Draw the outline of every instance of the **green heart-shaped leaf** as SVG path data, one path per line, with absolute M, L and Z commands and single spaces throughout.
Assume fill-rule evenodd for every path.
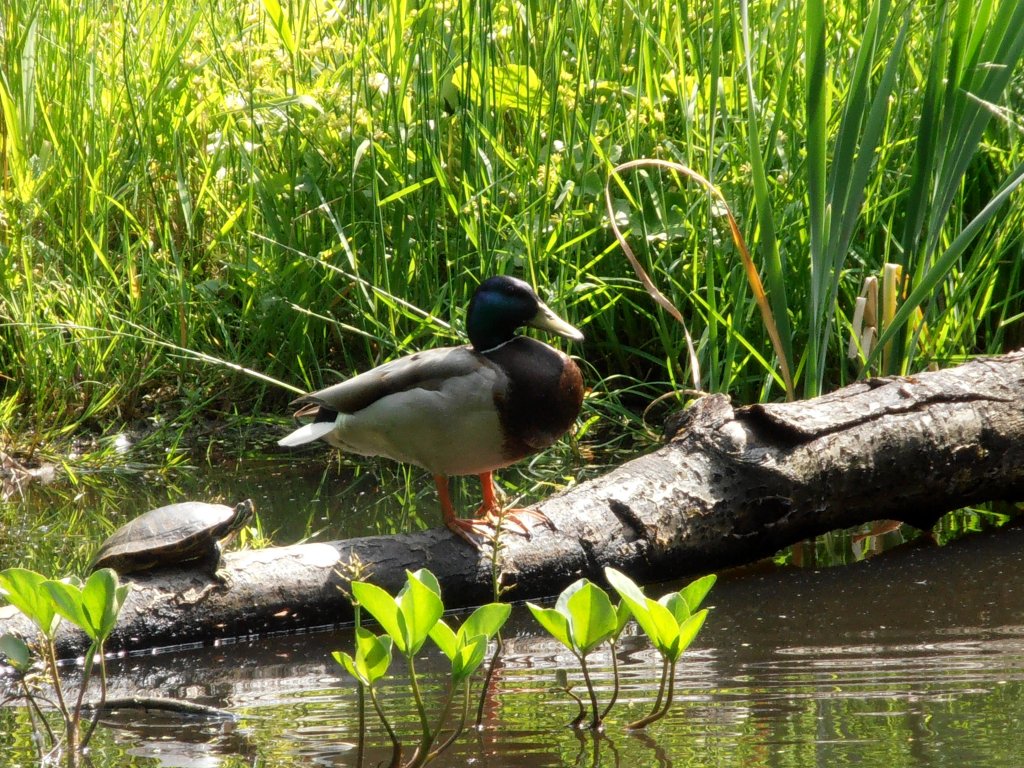
M 716 583 L 717 577 L 715 574 L 709 574 L 692 582 L 681 590 L 679 593 L 686 602 L 689 608 L 691 614 L 695 613 L 712 587 Z
M 490 640 L 498 633 L 509 617 L 512 608 L 507 604 L 501 603 L 491 603 L 477 608 L 463 623 L 458 632 L 461 637 L 469 637 L 479 634 L 483 635 Z
M 458 649 L 459 645 L 458 635 L 442 620 L 438 620 L 430 631 L 429 636 L 449 660 L 453 660 Z M 461 628 L 459 634 L 461 635 Z
M 441 587 L 435 575 L 429 569 L 423 568 L 412 573 L 408 573 L 408 578 L 416 579 L 426 586 L 439 597 L 441 597 Z
M 22 568 L 10 568 L 0 572 L 0 596 L 31 620 L 44 636 L 52 638 L 60 619 L 50 593 L 42 585 L 48 580 L 37 572 Z
M 661 641 L 658 625 L 650 614 L 647 605 L 647 600 L 642 591 L 627 575 L 607 566 L 604 571 L 607 580 L 619 595 L 651 642 L 657 647 Z
M 406 587 L 396 600 L 407 631 L 408 656 L 417 653 L 429 635 L 430 631 L 443 614 L 444 608 L 440 597 L 432 588 L 417 578 L 413 574 L 409 574 Z
M 363 684 L 369 686 L 386 674 L 392 659 L 392 638 L 386 635 L 376 636 L 370 631 L 360 627 L 356 631 L 356 651 L 354 657 L 342 651 L 333 651 L 332 656 L 336 662 L 343 666 L 350 675 Z
M 484 635 L 476 635 L 471 637 L 461 645 L 452 661 L 452 675 L 454 683 L 460 683 L 471 675 L 482 663 L 486 655 L 488 640 Z
M 680 625 L 675 647 L 670 658 L 672 661 L 676 661 L 680 658 L 682 654 L 691 644 L 696 637 L 703 625 L 708 613 L 708 609 L 703 609 L 690 617 Z
M 612 637 L 617 640 L 632 614 L 630 607 L 624 600 L 620 600 L 619 604 L 615 607 L 616 613 L 616 627 Z
M 47 580 L 42 585 L 53 600 L 56 612 L 82 630 L 95 642 L 98 638 L 90 617 L 84 609 L 82 598 L 82 588 L 67 581 Z
M 367 679 L 371 684 L 385 675 L 391 665 L 393 640 L 387 635 L 376 636 L 370 631 L 359 627 L 356 632 L 356 659 Z
M 584 587 L 589 581 L 581 578 L 569 585 L 561 592 L 556 601 L 554 608 L 568 618 L 570 614 L 568 607 L 568 602 L 574 594 Z
M 527 606 L 539 624 L 557 640 L 569 649 L 575 651 L 574 647 L 570 638 L 569 620 L 565 615 L 553 608 L 544 608 L 528 602 Z
M 345 652 L 341 651 L 335 651 L 331 653 L 335 661 L 345 669 L 349 675 L 364 685 L 369 685 L 369 680 L 357 666 L 352 656 Z
M 690 617 L 691 613 L 688 605 L 685 599 L 677 592 L 671 592 L 658 599 L 658 603 L 664 606 L 672 613 L 676 620 L 677 624 L 684 622 Z
M 128 585 L 119 585 L 118 576 L 112 569 L 104 568 L 92 573 L 81 591 L 82 609 L 91 625 L 94 638 L 104 642 L 116 626 L 116 621 L 129 589 Z
M 404 622 L 400 622 L 400 608 L 395 599 L 383 589 L 367 582 L 353 581 L 351 587 L 353 596 L 358 602 L 380 625 L 383 629 L 394 641 L 395 647 L 403 654 L 408 652 Z
M 19 638 L 8 634 L 0 635 L 0 658 L 6 659 L 7 663 L 17 671 L 23 674 L 28 672 L 31 666 L 31 651 L 27 644 Z
M 655 627 L 655 634 L 648 633 L 652 642 L 660 653 L 671 656 L 676 646 L 679 634 L 679 625 L 671 611 L 657 601 L 647 598 L 646 602 L 649 618 Z
M 579 651 L 585 656 L 598 645 L 611 637 L 615 631 L 617 619 L 616 612 L 604 590 L 588 581 L 573 594 L 566 604 L 570 615 L 570 631 L 572 640 Z

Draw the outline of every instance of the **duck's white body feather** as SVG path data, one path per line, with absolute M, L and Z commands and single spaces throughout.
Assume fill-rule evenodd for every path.
M 421 352 L 390 362 L 296 401 L 338 412 L 334 421 L 317 421 L 300 427 L 279 442 L 284 446 L 293 446 L 321 439 L 342 450 L 363 455 L 376 455 L 419 466 L 435 474 L 452 475 L 481 474 L 513 463 L 503 453 L 502 433 L 494 397 L 505 388 L 505 377 L 500 368 L 468 347 L 450 347 Z

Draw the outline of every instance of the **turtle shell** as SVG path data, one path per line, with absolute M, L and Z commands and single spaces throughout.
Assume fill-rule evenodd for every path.
M 130 521 L 116 531 L 102 544 L 91 565 L 91 570 L 108 567 L 122 574 L 149 570 L 172 565 L 177 566 L 197 560 L 208 560 L 214 571 L 219 561 L 219 541 L 242 527 L 252 515 L 253 505 L 249 499 L 233 507 L 219 504 L 192 501 L 169 505 L 151 510 Z

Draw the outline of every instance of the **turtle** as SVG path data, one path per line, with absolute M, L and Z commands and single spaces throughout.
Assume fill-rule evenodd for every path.
M 162 506 L 144 513 L 118 529 L 101 545 L 90 567 L 90 571 L 109 567 L 121 574 L 139 573 L 166 567 L 180 567 L 191 564 L 210 574 L 214 579 L 220 581 L 217 574 L 221 553 L 219 542 L 240 529 L 253 515 L 253 502 L 247 499 L 233 507 L 221 504 L 191 501 Z

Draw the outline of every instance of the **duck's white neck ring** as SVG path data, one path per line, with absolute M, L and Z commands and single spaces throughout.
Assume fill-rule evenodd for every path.
M 513 337 L 493 347 L 483 350 L 477 350 L 479 354 L 485 355 L 494 352 L 498 350 L 504 346 L 514 341 L 520 337 L 514 336 Z

